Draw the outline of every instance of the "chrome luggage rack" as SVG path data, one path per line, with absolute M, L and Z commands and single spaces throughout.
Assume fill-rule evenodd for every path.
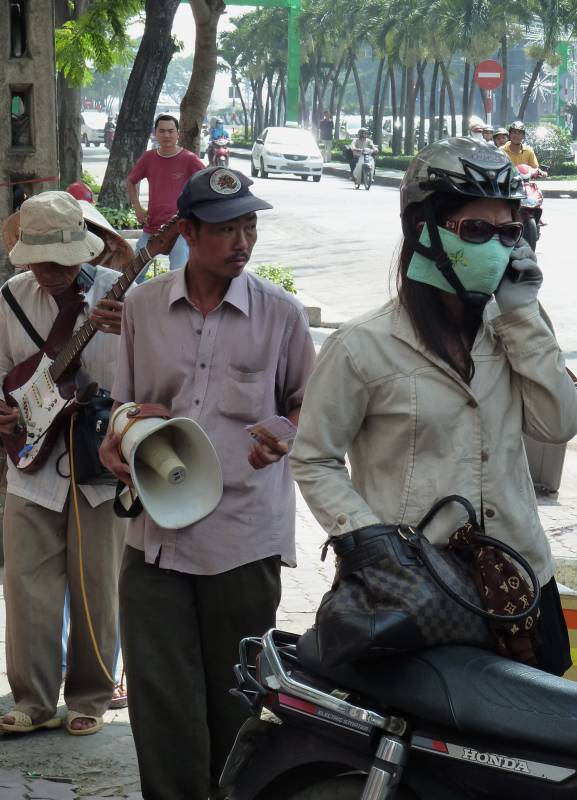
M 235 668 L 235 676 L 240 689 L 231 690 L 235 696 L 240 697 L 249 704 L 253 712 L 258 711 L 264 699 L 270 691 L 282 691 L 361 723 L 386 730 L 390 728 L 391 720 L 369 709 L 351 704 L 334 693 L 324 692 L 293 677 L 289 664 L 299 667 L 299 663 L 296 653 L 296 644 L 299 639 L 298 635 L 271 628 L 262 638 L 244 638 L 240 645 L 240 663 Z M 256 677 L 256 667 L 248 664 L 248 649 L 252 647 L 261 647 L 260 682 Z M 261 661 L 264 657 L 266 664 Z M 270 671 L 265 670 L 267 665 Z

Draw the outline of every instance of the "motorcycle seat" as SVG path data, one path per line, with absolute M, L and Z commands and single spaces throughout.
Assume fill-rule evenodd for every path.
M 297 642 L 297 654 L 302 667 L 316 675 L 332 681 L 341 689 L 350 689 L 376 702 L 382 708 L 391 708 L 459 731 L 530 744 L 556 752 L 574 755 L 577 751 L 577 685 L 526 665 L 511 661 L 491 652 L 467 646 L 440 646 L 412 654 L 391 657 L 381 661 L 363 662 L 328 668 L 320 663 L 315 629 L 310 629 Z

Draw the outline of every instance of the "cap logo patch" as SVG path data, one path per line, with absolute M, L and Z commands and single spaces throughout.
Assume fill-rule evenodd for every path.
M 225 169 L 218 169 L 210 176 L 210 186 L 212 190 L 220 194 L 226 195 L 235 194 L 241 189 L 241 183 L 237 176 L 232 172 Z

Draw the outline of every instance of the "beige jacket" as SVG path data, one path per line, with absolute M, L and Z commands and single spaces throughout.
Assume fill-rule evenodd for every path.
M 492 318 L 488 309 L 472 350 L 476 372 L 469 387 L 445 362 L 424 349 L 405 311 L 396 300 L 345 325 L 324 344 L 306 390 L 291 460 L 295 477 L 313 513 L 330 535 L 339 535 L 377 522 L 416 524 L 437 499 L 457 493 L 471 500 L 487 534 L 505 541 L 529 559 L 543 584 L 553 575 L 550 548 L 541 525 L 522 440 L 522 431 L 544 442 L 565 443 L 577 433 L 577 393 L 565 370 L 564 360 L 553 334 L 540 316 L 537 303 Z M 429 540 L 442 544 L 465 518 L 458 505 L 445 508 L 427 529 Z M 350 475 L 344 458 L 350 459 Z

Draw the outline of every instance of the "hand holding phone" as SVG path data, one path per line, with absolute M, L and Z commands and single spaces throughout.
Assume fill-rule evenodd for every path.
M 293 423 L 284 416 L 275 415 L 254 424 L 245 426 L 246 429 L 252 437 L 258 440 L 259 435 L 263 434 L 280 442 L 294 439 L 298 430 Z

